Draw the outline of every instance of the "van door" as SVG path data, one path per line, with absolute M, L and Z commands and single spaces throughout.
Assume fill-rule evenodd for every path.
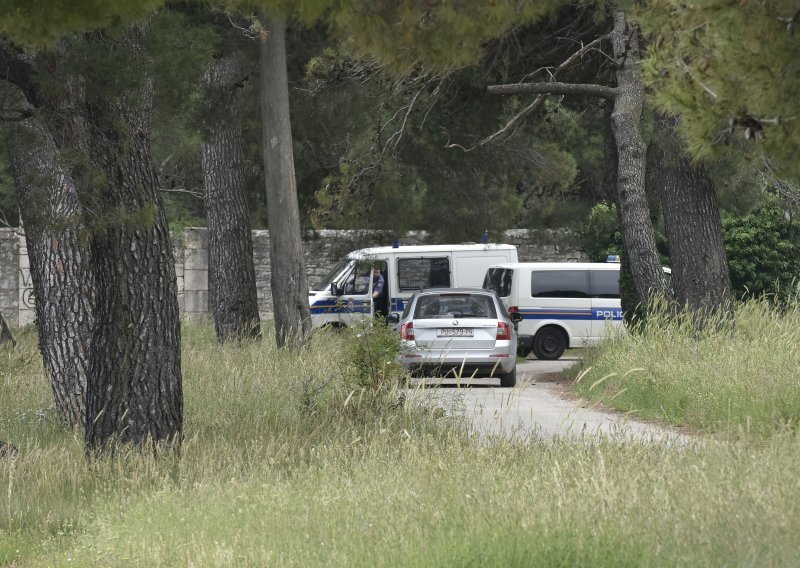
M 595 345 L 610 334 L 620 329 L 623 321 L 619 288 L 619 266 L 602 267 L 594 268 L 589 271 L 590 289 L 592 297 L 592 326 L 590 344 Z
M 368 261 L 358 261 L 339 285 L 342 293 L 339 299 L 339 309 L 340 321 L 347 326 L 352 325 L 354 318 L 360 315 L 367 316 L 372 315 L 372 301 L 371 297 L 372 281 L 372 263 Z
M 588 270 L 582 269 L 568 270 L 558 269 L 531 270 L 531 308 L 526 310 L 525 317 L 539 320 L 544 326 L 549 320 L 557 322 L 566 329 L 570 337 L 569 347 L 580 347 L 590 340 L 591 333 L 592 313 L 591 309 L 592 301 L 589 292 Z

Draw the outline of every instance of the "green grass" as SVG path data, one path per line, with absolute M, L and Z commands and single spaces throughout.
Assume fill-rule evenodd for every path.
M 573 372 L 581 378 L 576 385 L 578 393 L 638 417 L 728 436 L 766 437 L 784 428 L 794 429 L 800 419 L 800 304 L 796 303 L 779 310 L 760 300 L 738 306 L 734 325 L 718 331 L 698 332 L 688 317 L 670 318 L 663 314 L 652 316 L 642 332 L 604 344 L 601 349 L 588 350 L 581 367 Z
M 24 566 L 288 566 L 655 566 L 700 565 L 788 566 L 800 563 L 796 537 L 800 532 L 800 437 L 785 429 L 766 439 L 712 442 L 683 448 L 608 440 L 592 444 L 585 440 L 476 441 L 468 438 L 462 426 L 419 404 L 397 405 L 397 393 L 387 390 L 380 396 L 350 393 L 361 378 L 349 375 L 347 336 L 323 335 L 301 354 L 275 350 L 271 338 L 241 346 L 216 346 L 209 327 L 187 329 L 183 346 L 186 440 L 180 457 L 153 458 L 130 452 L 87 466 L 78 434 L 59 430 L 49 409 L 51 396 L 35 353 L 35 336 L 23 335 L 19 350 L 3 354 L 0 383 L 0 439 L 11 439 L 21 448 L 18 459 L 0 464 L 0 563 Z

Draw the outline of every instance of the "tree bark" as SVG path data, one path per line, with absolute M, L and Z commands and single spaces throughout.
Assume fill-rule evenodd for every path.
M 93 326 L 93 305 L 96 292 L 92 273 L 90 252 L 75 182 L 65 167 L 52 136 L 37 119 L 29 118 L 24 121 L 7 125 L 8 150 L 23 219 L 34 294 L 40 349 L 55 397 L 56 409 L 63 422 L 70 426 L 83 425 L 85 420 L 87 378 Z
M 260 327 L 252 239 L 244 189 L 243 138 L 238 116 L 239 100 L 236 85 L 239 67 L 235 55 L 227 55 L 218 59 L 207 69 L 202 78 L 207 105 L 205 131 L 201 146 L 206 212 L 209 231 L 209 303 L 214 318 L 217 337 L 220 342 L 260 336 Z
M 298 347 L 304 344 L 311 329 L 307 282 L 300 230 L 299 210 L 293 160 L 292 138 L 290 122 L 285 40 L 285 19 L 282 15 L 268 18 L 260 43 L 261 95 L 264 155 L 269 227 L 270 231 L 272 274 L 271 283 L 277 347 Z
M 141 445 L 149 443 L 181 443 L 183 402 L 181 375 L 180 328 L 174 260 L 168 227 L 161 200 L 150 148 L 150 114 L 153 96 L 152 83 L 146 78 L 132 93 L 87 92 L 87 107 L 92 124 L 90 150 L 91 197 L 84 200 L 92 206 L 95 216 L 91 243 L 98 288 L 97 310 L 87 394 L 86 444 L 89 455 L 109 445 L 128 442 Z M 99 41 L 96 49 L 127 49 L 141 67 L 133 73 L 147 68 L 148 62 L 134 31 L 119 42 Z
M 656 190 L 661 201 L 670 254 L 674 297 L 679 306 L 696 314 L 702 319 L 720 314 L 725 320 L 733 316 L 733 300 L 728 266 L 723 244 L 721 222 L 713 181 L 704 166 L 689 159 L 675 133 L 678 119 L 658 114 L 655 120 L 655 135 L 651 150 L 652 154 L 651 167 L 648 171 L 648 181 Z
M 654 231 L 650 217 L 645 190 L 646 154 L 641 132 L 641 119 L 644 96 L 644 88 L 641 73 L 637 33 L 628 22 L 624 12 L 618 11 L 613 14 L 614 22 L 612 41 L 615 59 L 617 63 L 617 93 L 611 118 L 613 131 L 617 145 L 618 165 L 617 195 L 623 240 L 625 245 L 639 301 L 646 307 L 654 296 L 664 291 L 664 279 L 656 248 Z

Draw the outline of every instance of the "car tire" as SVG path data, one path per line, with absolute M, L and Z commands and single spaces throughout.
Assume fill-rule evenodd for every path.
M 567 346 L 567 340 L 565 334 L 561 329 L 550 326 L 539 330 L 535 336 L 533 342 L 533 351 L 537 358 L 541 360 L 555 360 L 560 358 L 563 354 Z
M 506 388 L 510 388 L 515 386 L 517 381 L 516 372 L 516 364 L 513 370 L 506 374 L 500 374 L 500 383 L 501 387 Z

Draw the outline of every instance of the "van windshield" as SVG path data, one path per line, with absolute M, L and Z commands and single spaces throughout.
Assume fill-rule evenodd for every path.
M 351 259 L 344 259 L 337 263 L 323 278 L 313 285 L 313 290 L 325 290 L 329 289 L 331 284 L 352 261 Z
M 499 297 L 510 297 L 513 278 L 513 269 L 497 268 L 490 268 L 488 270 L 482 287 L 485 289 L 494 290 Z

